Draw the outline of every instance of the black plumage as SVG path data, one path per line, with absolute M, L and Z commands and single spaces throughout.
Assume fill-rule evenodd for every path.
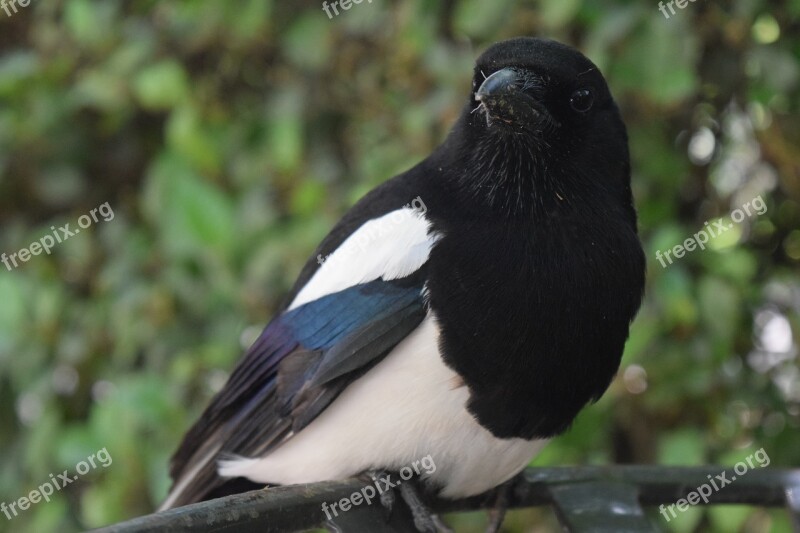
M 269 455 L 281 441 L 309 425 L 355 380 L 371 378 L 371 371 L 429 316 L 436 316 L 440 356 L 469 392 L 468 412 L 497 439 L 548 439 L 566 430 L 580 409 L 604 393 L 618 368 L 629 326 L 642 300 L 645 262 L 638 238 L 630 182 L 630 170 L 626 129 L 601 73 L 588 59 L 570 47 L 544 39 L 520 38 L 493 45 L 477 61 L 470 97 L 446 141 L 421 163 L 370 192 L 345 215 L 312 255 L 283 306 L 186 437 L 173 459 L 171 473 L 177 487 L 167 505 L 176 506 L 242 488 L 241 480 L 227 481 L 218 475 L 215 461 L 229 453 L 254 458 Z M 400 208 L 416 198 L 424 199 L 430 240 L 427 258 L 410 273 L 365 280 L 293 308 L 292 303 L 322 268 L 317 258 L 334 254 L 365 224 Z

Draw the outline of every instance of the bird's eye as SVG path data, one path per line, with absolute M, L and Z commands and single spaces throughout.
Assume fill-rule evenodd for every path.
M 570 104 L 572 109 L 580 113 L 587 113 L 591 108 L 594 101 L 594 95 L 590 89 L 580 89 L 573 92 L 570 98 Z

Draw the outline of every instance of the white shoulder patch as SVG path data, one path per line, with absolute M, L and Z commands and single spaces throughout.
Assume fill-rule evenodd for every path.
M 440 238 L 438 234 L 429 234 L 430 223 L 425 217 L 423 211 L 409 207 L 405 207 L 364 223 L 327 258 L 317 257 L 323 263 L 291 303 L 290 310 L 325 296 L 356 285 L 379 279 L 389 280 L 404 277 L 418 270 L 428 259 L 431 247 Z

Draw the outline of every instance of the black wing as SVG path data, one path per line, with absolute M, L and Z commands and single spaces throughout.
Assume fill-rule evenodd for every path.
M 377 363 L 398 343 L 419 325 L 425 314 L 423 299 L 424 267 L 409 277 L 392 281 L 376 280 L 333 293 L 281 314 L 268 325 L 241 361 L 227 382 L 186 436 L 172 460 L 170 472 L 174 482 L 170 495 L 162 508 L 176 507 L 205 499 L 227 481 L 217 475 L 217 460 L 225 455 L 262 456 L 289 434 L 305 427 L 351 382 Z

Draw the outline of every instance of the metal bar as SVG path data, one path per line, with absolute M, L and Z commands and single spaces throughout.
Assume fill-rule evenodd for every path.
M 138 518 L 97 530 L 104 533 L 124 533 L 146 531 L 217 532 L 244 533 L 283 533 L 291 531 L 300 531 L 320 526 L 328 520 L 321 504 L 337 502 L 365 486 L 365 482 L 353 479 L 342 481 L 323 482 L 314 484 L 279 487 L 267 490 L 257 490 L 190 505 Z M 349 512 L 359 513 L 357 507 Z
M 103 533 L 123 533 L 158 530 L 220 532 L 277 532 L 296 531 L 318 527 L 330 518 L 322 511 L 322 504 L 340 501 L 367 486 L 367 482 L 357 479 L 274 488 L 234 495 L 138 518 L 98 530 Z M 727 479 L 732 480 L 732 468 L 720 466 L 686 467 L 626 466 L 533 468 L 526 469 L 513 483 L 509 496 L 509 507 L 516 508 L 556 504 L 552 486 L 610 482 L 636 487 L 641 505 L 673 504 L 723 472 L 728 472 Z M 789 487 L 796 495 L 800 484 L 800 470 L 759 469 L 751 470 L 708 496 L 708 504 L 736 503 L 774 507 L 792 505 L 787 499 Z M 436 500 L 429 502 L 433 510 L 438 513 L 473 510 L 491 507 L 494 497 L 491 493 L 458 501 Z M 377 515 L 363 504 L 347 512 L 347 516 L 333 518 L 349 523 L 360 512 L 369 520 Z M 406 527 L 408 521 L 393 514 L 393 518 L 405 524 L 396 527 Z M 381 509 L 380 504 L 373 501 L 371 507 Z M 404 507 L 401 501 L 395 507 Z
M 566 530 L 575 533 L 644 533 L 656 531 L 645 515 L 639 503 L 637 486 L 613 481 L 591 481 L 588 482 L 557 484 L 550 486 L 550 491 L 559 520 Z
M 330 531 L 337 533 L 420 533 L 414 525 L 413 518 L 409 509 L 400 499 L 399 494 L 390 514 L 378 503 L 353 509 L 329 520 L 325 524 Z
M 800 483 L 786 487 L 786 497 L 787 509 L 792 519 L 793 531 L 796 533 L 800 533 Z
M 786 470 L 763 468 L 749 470 L 746 474 L 737 477 L 730 466 L 672 467 L 626 465 L 603 467 L 567 467 L 548 469 L 528 469 L 522 474 L 528 484 L 547 483 L 572 483 L 580 481 L 613 480 L 638 486 L 640 502 L 644 505 L 669 504 L 683 498 L 703 485 L 710 485 L 712 479 L 718 488 L 708 498 L 708 504 L 746 504 L 768 506 L 781 506 L 785 504 L 785 488 L 800 483 L 800 469 Z M 726 477 L 729 483 L 725 484 L 718 476 Z
M 727 479 L 731 479 L 732 466 L 672 467 L 630 465 L 611 466 L 528 468 L 516 480 L 510 495 L 509 506 L 513 508 L 538 506 L 552 503 L 548 485 L 600 481 L 616 481 L 638 486 L 640 504 L 647 506 L 674 503 L 702 485 L 709 483 L 709 476 L 714 479 L 718 486 L 723 484 L 715 477 L 727 471 Z M 800 469 L 786 470 L 765 468 L 750 471 L 708 496 L 708 504 L 743 504 L 778 507 L 786 504 L 786 488 L 800 484 Z M 462 500 L 454 501 L 443 500 L 434 502 L 431 507 L 438 512 L 455 512 L 490 507 L 491 499 L 482 495 Z M 700 504 L 706 505 L 701 499 Z

